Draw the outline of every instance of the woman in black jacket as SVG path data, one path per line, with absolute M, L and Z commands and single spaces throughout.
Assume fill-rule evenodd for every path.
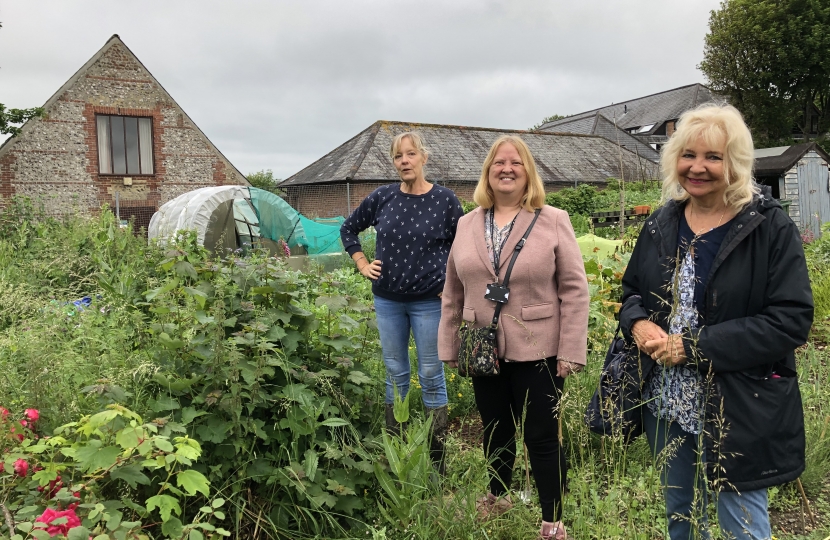
M 804 469 L 805 442 L 802 405 L 796 377 L 794 350 L 806 341 L 813 317 L 813 301 L 799 230 L 774 199 L 752 181 L 753 147 L 751 136 L 739 112 L 731 106 L 707 105 L 685 112 L 661 156 L 664 205 L 646 220 L 623 279 L 623 304 L 619 321 L 625 337 L 639 348 L 644 369 L 644 423 L 649 443 L 656 456 L 668 446 L 662 478 L 671 540 L 707 537 L 705 508 L 707 498 L 706 479 L 718 498 L 718 519 L 721 529 L 739 539 L 770 539 L 766 488 L 796 479 Z

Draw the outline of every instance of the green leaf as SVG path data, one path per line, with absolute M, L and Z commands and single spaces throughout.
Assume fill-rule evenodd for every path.
M 332 347 L 339 352 L 343 350 L 344 347 L 352 345 L 348 337 L 340 335 L 328 336 L 321 335 L 319 338 L 320 342 L 324 344 Z
M 168 334 L 163 332 L 158 337 L 161 344 L 165 347 L 174 350 L 178 349 L 184 346 L 186 344 L 183 340 L 171 338 Z
M 190 296 L 198 303 L 200 308 L 204 309 L 205 303 L 207 299 L 207 295 L 203 291 L 190 287 L 184 287 L 185 292 Z
M 175 511 L 176 515 L 181 515 L 181 508 L 177 500 L 171 496 L 162 494 L 151 497 L 146 500 L 146 507 L 149 512 L 157 508 L 159 511 L 163 521 L 169 521 L 171 514 Z
M 92 429 L 96 429 L 110 422 L 114 419 L 119 415 L 118 411 L 113 409 L 109 409 L 104 411 L 97 413 L 90 418 L 87 425 Z
M 304 470 L 307 478 L 313 482 L 318 468 L 319 458 L 316 452 L 312 449 L 308 449 L 305 453 Z
M 333 417 L 323 420 L 320 425 L 331 427 L 337 427 L 349 425 L 349 422 L 345 420 L 340 418 Z
M 128 426 L 121 430 L 116 435 L 116 443 L 124 449 L 133 448 L 137 447 L 140 441 L 148 436 L 142 427 L 138 427 Z
M 330 311 L 333 312 L 341 310 L 348 306 L 348 300 L 343 296 L 338 295 L 336 296 L 319 296 L 315 301 L 315 305 L 319 307 L 324 305 L 327 306 Z
M 223 421 L 212 417 L 207 424 L 199 426 L 196 430 L 199 440 L 206 442 L 211 442 L 219 444 L 225 441 L 227 432 L 234 426 L 231 422 Z
M 132 464 L 116 468 L 110 472 L 110 477 L 113 479 L 125 481 L 132 488 L 136 488 L 137 484 L 148 485 L 150 484 L 150 480 L 141 470 L 140 466 L 136 464 Z
M 299 343 L 304 339 L 303 335 L 299 331 L 292 329 L 286 330 L 286 335 L 281 341 L 283 348 L 288 352 L 292 352 L 296 350 Z
M 190 530 L 189 536 L 189 540 L 204 540 L 204 535 L 199 530 L 194 528 Z
M 345 314 L 340 314 L 339 321 L 341 328 L 353 330 L 359 327 L 359 323 L 347 315 Z
M 67 540 L 87 540 L 90 536 L 90 531 L 86 527 L 82 526 L 77 526 L 70 529 L 67 534 Z
M 180 471 L 177 475 L 177 482 L 178 486 L 183 488 L 190 496 L 194 495 L 198 492 L 202 493 L 205 497 L 209 497 L 209 482 L 203 474 L 193 469 Z
M 160 294 L 170 291 L 178 286 L 178 280 L 173 280 L 165 285 L 156 289 L 145 292 L 145 298 L 148 302 L 152 300 Z
M 90 444 L 82 447 L 77 450 L 75 457 L 84 470 L 90 472 L 102 469 L 108 469 L 116 463 L 122 451 L 118 446 L 110 446 L 99 448 Z
M 287 334 L 285 330 L 281 327 L 277 326 L 272 326 L 266 334 L 265 337 L 270 341 L 278 341 L 283 339 Z
M 186 261 L 178 261 L 174 266 L 174 271 L 178 274 L 182 276 L 187 276 L 197 280 L 197 273 L 193 265 Z
M 186 425 L 193 421 L 194 419 L 208 414 L 208 412 L 202 410 L 198 410 L 193 407 L 186 407 L 182 409 L 181 422 L 184 425 Z
M 201 310 L 197 310 L 194 315 L 197 321 L 201 324 L 206 324 L 213 323 L 216 319 L 212 316 L 208 316 L 205 312 Z
M 174 451 L 174 448 L 172 444 L 168 439 L 158 437 L 154 439 L 154 445 L 161 451 L 170 453 Z
M 221 498 L 217 498 L 212 501 L 211 506 L 212 508 L 216 509 L 221 507 L 226 503 L 225 499 Z
M 357 385 L 370 384 L 374 382 L 371 378 L 361 371 L 355 370 L 350 372 L 347 376 L 347 380 Z
M 171 410 L 175 410 L 180 408 L 180 404 L 178 400 L 168 395 L 160 395 L 158 398 L 150 400 L 148 404 L 151 410 L 155 412 L 163 412 Z
M 249 290 L 252 294 L 267 295 L 276 292 L 275 288 L 271 286 L 262 286 L 258 287 L 253 287 Z
M 30 532 L 31 536 L 37 540 L 51 540 L 51 535 L 46 531 L 42 529 L 35 529 Z
M 162 533 L 170 538 L 180 538 L 184 532 L 184 528 L 182 523 L 179 519 L 175 517 L 171 517 L 162 524 Z

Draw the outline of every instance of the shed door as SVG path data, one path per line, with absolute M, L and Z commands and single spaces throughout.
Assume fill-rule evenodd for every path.
M 818 158 L 805 158 L 798 164 L 799 192 L 799 197 L 801 201 L 801 217 L 802 227 L 811 231 L 816 236 L 820 235 L 821 224 L 830 221 L 830 187 L 827 164 Z

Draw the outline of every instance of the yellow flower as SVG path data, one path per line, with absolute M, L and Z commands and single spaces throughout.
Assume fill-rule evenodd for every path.
M 463 394 L 459 392 L 458 394 L 458 398 L 462 398 L 463 396 Z

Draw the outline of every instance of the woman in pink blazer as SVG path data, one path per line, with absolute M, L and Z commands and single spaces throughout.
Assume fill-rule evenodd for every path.
M 512 505 L 508 494 L 516 450 L 516 426 L 521 424 L 542 508 L 541 539 L 567 538 L 561 520 L 562 508 L 561 499 L 566 473 L 565 459 L 558 440 L 558 407 L 565 377 L 580 370 L 586 364 L 589 297 L 582 257 L 567 212 L 544 205 L 544 188 L 528 146 L 517 136 L 502 136 L 491 146 L 473 199 L 480 206 L 459 221 L 455 240 L 448 259 L 439 332 L 439 358 L 451 367 L 457 367 L 459 341 L 458 331 L 462 320 L 479 327 L 490 325 L 496 304 L 484 297 L 487 284 L 502 282 L 514 248 L 532 222 L 536 208 L 542 211 L 517 259 L 509 281 L 509 297 L 500 314 L 497 335 L 501 372 L 498 376 L 472 378 L 476 401 L 484 426 L 484 452 L 492 464 L 490 491 L 477 505 L 482 516 L 507 511 Z

